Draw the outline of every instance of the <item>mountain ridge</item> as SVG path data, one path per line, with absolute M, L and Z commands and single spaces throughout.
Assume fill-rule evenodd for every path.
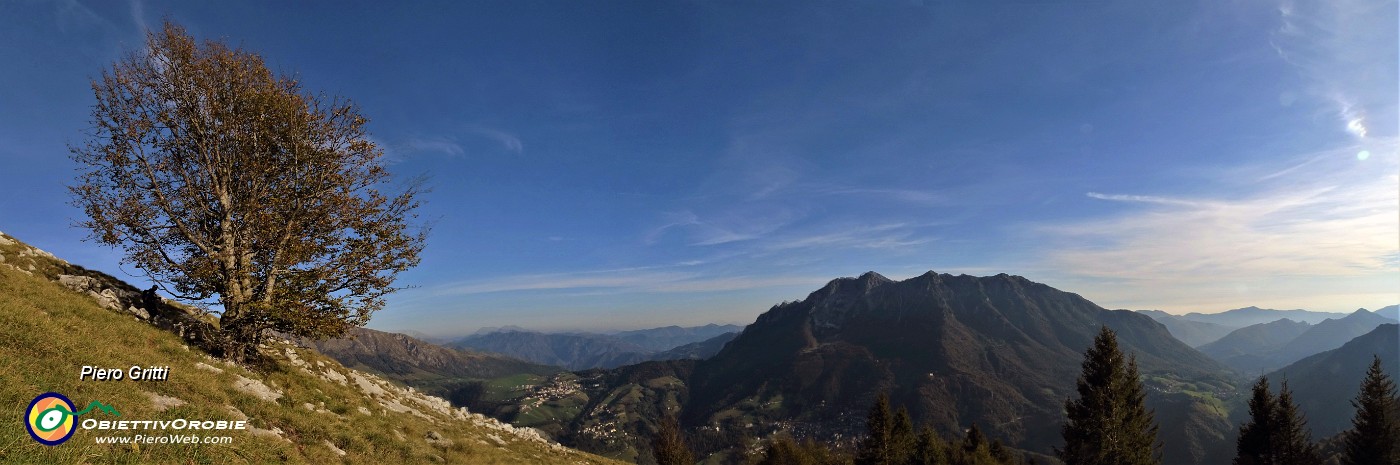
M 1239 370 L 1246 370 L 1259 364 L 1265 363 L 1268 354 L 1287 344 L 1314 326 L 1307 323 L 1282 318 L 1272 322 L 1253 325 L 1235 330 L 1219 340 L 1200 346 L 1198 350 L 1227 365 Z
M 709 324 L 691 327 L 669 326 L 637 330 L 622 331 L 610 334 L 586 333 L 548 333 L 524 330 L 501 330 L 475 334 L 454 341 L 450 346 L 500 354 L 536 363 L 563 367 L 572 370 L 583 370 L 597 368 L 612 368 L 670 356 L 666 352 L 689 344 L 698 343 L 741 328 L 734 325 Z
M 1214 323 L 1187 320 L 1160 310 L 1136 310 L 1140 313 L 1146 314 L 1165 326 L 1173 336 L 1190 346 L 1198 348 L 1205 344 L 1219 340 L 1237 328 Z
M 1386 323 L 1362 335 L 1355 337 L 1339 347 L 1309 356 L 1266 375 L 1276 388 L 1283 380 L 1287 382 L 1300 409 L 1308 418 L 1308 425 L 1316 439 L 1329 437 L 1349 428 L 1354 411 L 1346 401 L 1355 397 L 1374 355 L 1381 357 L 1383 368 L 1393 380 L 1400 374 L 1400 324 Z
M 1195 396 L 1230 396 L 1236 391 L 1221 365 L 1172 337 L 1163 325 L 1140 313 L 1105 310 L 1080 296 L 1009 274 L 984 277 L 930 273 L 897 282 L 873 272 L 832 280 L 802 300 L 772 306 L 713 357 L 695 362 L 692 369 L 678 370 L 653 363 L 623 367 L 635 373 L 658 373 L 658 379 L 612 385 L 588 374 L 576 384 L 602 386 L 568 391 L 589 399 L 580 411 L 612 411 L 608 404 L 628 392 L 645 402 L 673 402 L 680 410 L 683 425 L 709 445 L 758 425 L 786 425 L 800 436 L 831 441 L 863 429 L 864 413 L 878 392 L 889 393 L 893 404 L 907 406 L 918 422 L 928 422 L 948 436 L 976 423 L 993 437 L 1032 451 L 1046 451 L 1059 441 L 1060 404 L 1071 394 L 1083 353 L 1101 325 L 1116 329 L 1124 350 L 1136 356 L 1154 390 L 1150 397 L 1158 405 L 1178 405 L 1183 415 L 1170 421 L 1194 424 L 1167 432 L 1173 442 L 1194 442 L 1171 452 L 1173 463 L 1197 463 L 1223 454 L 1231 427 L 1224 418 L 1199 404 Z M 641 431 L 647 427 L 625 419 L 610 420 L 584 413 L 570 422 L 604 430 Z M 647 445 L 633 441 L 626 447 L 642 451 Z M 700 452 L 722 454 L 724 449 L 710 447 Z M 591 444 L 608 444 L 610 440 L 591 438 Z M 1189 384 L 1205 391 L 1187 393 Z M 644 408 L 630 400 L 626 409 Z
M 1285 318 L 1311 324 L 1316 324 L 1327 319 L 1341 317 L 1347 314 L 1343 312 L 1324 312 L 1299 309 L 1284 310 L 1260 308 L 1256 306 L 1251 306 L 1214 313 L 1207 313 L 1193 312 L 1178 316 L 1186 320 L 1219 324 L 1239 328 L 1256 324 L 1274 321 L 1280 318 Z

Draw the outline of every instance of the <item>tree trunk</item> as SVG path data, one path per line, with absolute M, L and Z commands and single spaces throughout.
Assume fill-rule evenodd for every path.
M 225 357 L 237 363 L 242 363 L 246 360 L 248 355 L 252 354 L 260 340 L 259 328 L 254 323 L 255 318 L 248 314 L 247 304 L 242 302 L 234 302 L 230 299 L 223 302 L 224 312 L 220 319 L 220 345 Z

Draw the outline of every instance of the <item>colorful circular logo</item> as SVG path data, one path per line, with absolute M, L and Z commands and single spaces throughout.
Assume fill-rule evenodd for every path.
M 50 446 L 61 444 L 70 438 L 76 430 L 74 417 L 75 405 L 64 395 L 54 392 L 47 392 L 36 397 L 29 406 L 25 414 L 26 428 L 33 439 L 42 444 Z

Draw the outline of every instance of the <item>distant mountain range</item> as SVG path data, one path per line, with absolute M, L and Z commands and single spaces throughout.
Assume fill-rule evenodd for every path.
M 721 334 L 703 341 L 686 344 L 661 352 L 650 355 L 649 360 L 657 361 L 672 360 L 701 360 L 711 357 L 721 351 L 726 344 L 738 336 L 739 332 L 735 331 Z
M 454 341 L 452 346 L 500 354 L 542 364 L 558 366 L 573 370 L 582 370 L 594 368 L 611 368 L 653 360 L 662 360 L 672 358 L 703 358 L 714 354 L 724 343 L 688 347 L 673 354 L 673 349 L 709 340 L 730 333 L 736 333 L 742 328 L 735 325 L 710 325 L 690 327 L 671 326 L 606 334 L 582 333 L 546 333 L 512 329 L 476 334 Z
M 1286 319 L 1242 328 L 1215 342 L 1201 346 L 1199 350 L 1243 374 L 1252 376 L 1280 368 L 1311 355 L 1334 349 L 1361 335 L 1369 333 L 1377 327 L 1395 321 L 1361 308 L 1353 313 L 1342 317 L 1325 320 L 1313 325 Z
M 1400 374 L 1400 325 L 1390 323 L 1381 325 L 1366 333 L 1349 341 L 1337 348 L 1310 356 L 1267 375 L 1275 388 L 1286 379 L 1300 408 L 1306 415 L 1315 438 L 1329 437 L 1351 427 L 1350 421 L 1355 411 L 1348 401 L 1355 398 L 1361 383 L 1374 355 L 1379 356 L 1392 381 Z
M 1189 313 L 1178 317 L 1184 320 L 1218 324 L 1223 326 L 1237 328 L 1275 321 L 1281 318 L 1312 324 L 1316 324 L 1328 319 L 1337 318 L 1345 315 L 1340 313 L 1312 311 L 1299 309 L 1287 310 L 1264 309 L 1251 306 L 1217 313 Z
M 1137 310 L 1164 325 L 1173 336 L 1193 347 L 1199 348 L 1207 344 L 1219 340 L 1231 332 L 1245 327 L 1274 322 L 1280 319 L 1288 319 L 1298 323 L 1316 324 L 1329 319 L 1337 319 L 1348 315 L 1343 313 L 1322 312 L 1303 310 L 1285 310 L 1263 309 L 1251 306 L 1217 313 L 1191 313 L 1183 315 L 1177 315 L 1158 310 Z M 1396 304 L 1379 309 L 1373 313 L 1394 320 L 1400 321 Z
M 1195 347 L 1218 340 L 1238 328 L 1214 323 L 1189 320 L 1158 310 L 1140 310 L 1139 312 L 1150 316 L 1158 322 L 1163 324 L 1173 336 L 1190 346 Z
M 538 364 L 495 354 L 456 349 L 436 345 L 403 334 L 382 332 L 365 328 L 352 328 L 345 337 L 316 341 L 302 338 L 301 343 L 312 346 L 319 352 L 338 361 L 347 367 L 378 373 L 396 381 L 415 386 L 428 393 L 448 398 L 462 381 L 488 379 L 520 374 L 548 375 L 562 371 L 557 367 Z
M 345 337 L 315 341 L 307 341 L 321 353 L 336 359 L 348 367 L 395 375 L 411 375 L 419 373 L 472 378 L 493 378 L 521 373 L 550 374 L 560 371 L 557 367 L 546 366 L 495 354 L 453 349 L 432 344 L 403 334 L 383 332 L 365 328 L 352 328 Z
M 1188 320 L 1155 311 L 1106 310 L 1078 296 L 1015 276 L 956 276 L 931 273 L 897 283 L 875 273 L 835 280 L 801 301 L 776 305 L 739 333 L 736 326 L 671 327 L 606 334 L 547 334 L 510 328 L 477 334 L 459 341 L 545 361 L 529 362 L 472 349 L 438 347 L 404 335 L 357 329 L 352 338 L 315 343 L 318 349 L 346 364 L 371 370 L 521 426 L 531 426 L 575 447 L 633 462 L 645 458 L 658 417 L 677 413 L 699 453 L 724 463 L 740 461 L 742 440 L 778 431 L 842 445 L 863 429 L 864 412 L 879 392 L 949 437 L 974 424 L 1027 455 L 1048 453 L 1058 443 L 1062 404 L 1072 393 L 1082 355 L 1100 324 L 1115 329 L 1125 351 L 1138 357 L 1166 449 L 1166 464 L 1228 463 L 1242 410 L 1241 380 L 1225 368 L 1254 373 L 1296 362 L 1269 376 L 1277 382 L 1286 376 L 1318 437 L 1337 433 L 1349 421 L 1351 409 L 1346 407 L 1373 352 L 1394 360 L 1396 327 L 1379 312 L 1360 311 L 1311 323 L 1282 318 L 1234 329 L 1194 350 L 1169 331 L 1194 331 L 1203 339 L 1230 327 L 1222 323 Z M 1240 309 L 1222 321 L 1236 323 L 1265 316 L 1300 315 L 1299 311 Z M 559 372 L 555 366 L 571 366 L 578 372 Z
M 1239 392 L 1223 366 L 1172 337 L 1162 325 L 1137 312 L 1105 310 L 1082 297 L 1011 275 L 979 277 L 929 273 L 897 283 L 872 272 L 859 277 L 836 279 L 801 301 L 776 305 L 710 358 L 697 361 L 650 362 L 618 368 L 556 375 L 513 402 L 522 407 L 544 406 L 548 413 L 514 418 L 521 424 L 558 432 L 561 440 L 581 448 L 624 459 L 644 456 L 656 417 L 679 410 L 683 425 L 703 456 L 733 454 L 744 436 L 761 437 L 780 429 L 800 437 L 840 443 L 863 431 L 865 412 L 879 393 L 888 393 L 894 405 L 908 408 L 917 422 L 927 422 L 949 437 L 974 424 L 1016 448 L 1045 454 L 1058 443 L 1063 402 L 1072 394 L 1083 354 L 1101 325 L 1115 329 L 1123 349 L 1137 357 L 1149 388 L 1149 403 L 1161 413 L 1162 439 L 1169 444 L 1167 464 L 1220 463 L 1233 449 L 1229 439 L 1237 427 L 1218 406 Z
M 742 330 L 743 326 L 731 325 L 706 324 L 708 325 L 690 327 L 670 326 L 648 329 L 625 331 L 609 334 L 614 338 L 637 345 L 647 350 L 658 352 L 670 350 L 685 345 L 705 341 L 729 333 L 736 333 Z
M 1235 330 L 1217 341 L 1199 346 L 1198 350 L 1227 365 L 1238 369 L 1261 366 L 1272 353 L 1310 329 L 1313 325 L 1287 319 L 1280 319 L 1273 322 L 1257 324 Z
M 1375 311 L 1378 315 L 1394 320 L 1400 321 L 1400 305 L 1392 305 L 1390 306 L 1384 307 Z

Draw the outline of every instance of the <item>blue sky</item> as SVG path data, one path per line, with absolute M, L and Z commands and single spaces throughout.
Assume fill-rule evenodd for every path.
M 1210 312 L 1246 306 L 1343 311 L 1400 302 L 1400 159 L 1397 155 L 1398 18 L 1396 2 L 1360 0 L 1303 2 L 1271 1 L 1127 2 L 664 2 L 372 2 L 351 6 L 303 3 L 5 2 L 0 11 L 0 230 L 75 262 L 125 276 L 118 253 L 84 241 L 65 189 L 75 172 L 65 147 L 82 140 L 93 98 L 88 84 L 123 51 L 142 46 L 142 31 L 169 17 L 200 38 L 222 39 L 258 52 L 278 71 L 297 74 L 308 88 L 351 98 L 371 120 L 370 130 L 400 176 L 430 174 L 433 190 L 423 211 L 435 224 L 422 264 L 400 281 L 417 287 L 395 295 L 370 326 L 447 336 L 502 324 L 549 330 L 633 328 L 673 324 L 746 323 L 777 302 L 800 299 L 832 278 L 873 270 L 897 279 L 925 273 L 1016 274 L 1082 295 L 1106 307 Z

